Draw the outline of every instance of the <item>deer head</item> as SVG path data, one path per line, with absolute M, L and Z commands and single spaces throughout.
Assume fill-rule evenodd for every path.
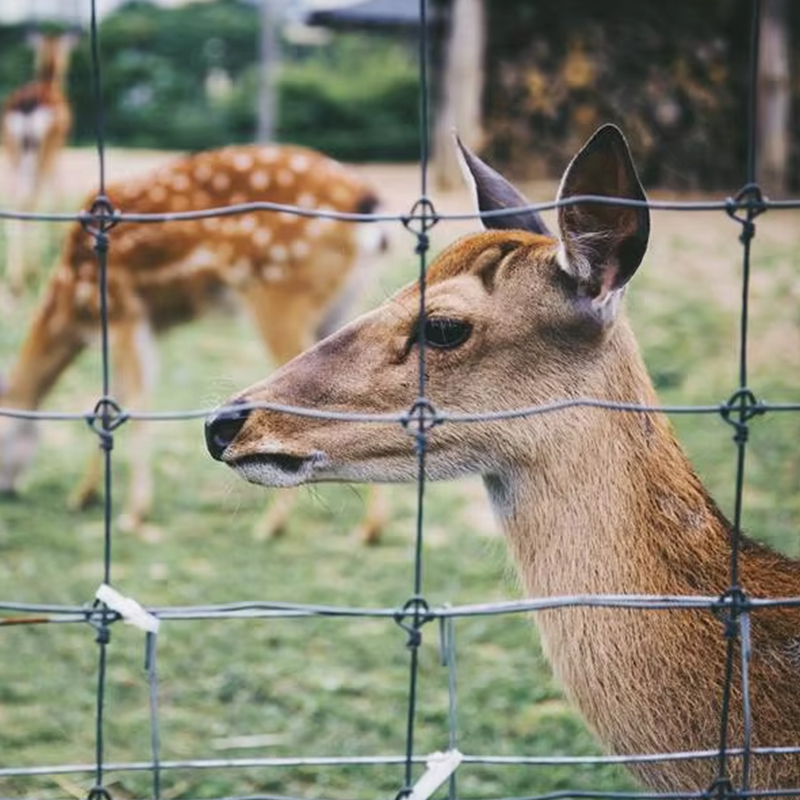
M 483 220 L 487 230 L 462 239 L 445 250 L 429 268 L 425 315 L 420 316 L 418 284 L 410 285 L 373 312 L 368 313 L 236 397 L 234 403 L 271 402 L 325 410 L 364 413 L 401 412 L 410 408 L 417 394 L 420 342 L 425 344 L 427 395 L 435 407 L 462 413 L 506 409 L 586 394 L 617 397 L 632 389 L 630 379 L 616 367 L 620 347 L 636 348 L 618 323 L 620 296 L 644 256 L 650 227 L 647 208 L 587 203 L 559 207 L 557 238 L 549 234 L 538 214 L 516 213 L 510 222 L 494 216 Z M 284 487 L 310 481 L 392 482 L 413 480 L 417 467 L 412 439 L 397 425 L 311 419 L 259 409 L 219 413 L 206 423 L 209 452 L 251 482 Z M 442 426 L 432 431 L 426 465 L 429 479 L 444 479 L 475 472 L 488 476 L 507 473 L 521 462 L 535 460 L 538 447 L 555 437 L 552 427 L 533 420 Z M 641 200 L 645 198 L 622 133 L 610 124 L 598 130 L 565 170 L 558 196 L 563 202 L 584 194 Z M 525 202 L 517 190 L 463 147 L 462 153 L 482 211 L 516 207 Z

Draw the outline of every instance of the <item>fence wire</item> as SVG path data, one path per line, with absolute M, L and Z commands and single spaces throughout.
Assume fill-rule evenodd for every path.
M 749 670 L 751 652 L 750 613 L 761 608 L 800 608 L 800 597 L 751 598 L 740 583 L 741 523 L 749 423 L 756 415 L 800 411 L 800 402 L 770 403 L 758 399 L 748 385 L 748 337 L 751 253 L 756 217 L 768 211 L 800 209 L 800 199 L 772 200 L 764 196 L 756 180 L 756 114 L 760 0 L 752 0 L 747 109 L 747 151 L 744 187 L 733 197 L 704 202 L 642 201 L 588 195 L 523 207 L 537 212 L 585 202 L 685 212 L 724 212 L 740 225 L 742 280 L 739 324 L 738 387 L 726 401 L 705 405 L 652 405 L 612 402 L 586 397 L 497 412 L 453 413 L 435 407 L 426 395 L 424 336 L 419 340 L 418 397 L 408 410 L 394 414 L 350 414 L 255 402 L 238 408 L 263 408 L 308 417 L 401 425 L 414 435 L 418 471 L 412 583 L 408 599 L 396 607 L 382 608 L 248 601 L 227 604 L 148 608 L 146 613 L 158 621 L 342 618 L 391 620 L 405 632 L 409 661 L 404 753 L 354 757 L 301 757 L 164 760 L 161 756 L 156 630 L 146 633 L 144 649 L 149 698 L 151 760 L 131 762 L 109 762 L 105 755 L 107 658 L 111 627 L 125 617 L 101 599 L 81 606 L 0 601 L 0 627 L 79 623 L 93 628 L 98 649 L 94 760 L 90 763 L 0 767 L 0 778 L 66 775 L 92 775 L 88 800 L 110 800 L 112 794 L 106 783 L 107 773 L 150 772 L 154 800 L 162 797 L 161 777 L 164 770 L 214 770 L 260 768 L 402 766 L 403 780 L 396 799 L 414 795 L 414 777 L 428 757 L 417 753 L 419 652 L 424 627 L 438 622 L 441 661 L 448 671 L 448 747 L 455 752 L 458 744 L 455 620 L 578 607 L 660 611 L 704 609 L 721 617 L 726 645 L 725 676 L 719 724 L 719 746 L 712 750 L 591 756 L 505 756 L 463 753 L 463 764 L 549 766 L 628 765 L 700 759 L 716 762 L 715 781 L 704 791 L 685 793 L 561 791 L 511 800 L 558 800 L 562 798 L 726 798 L 800 796 L 800 788 L 752 791 L 748 786 L 752 756 L 800 755 L 800 742 L 794 747 L 759 747 L 752 745 Z M 589 407 L 614 412 L 718 415 L 732 427 L 736 453 L 734 499 L 728 588 L 721 596 L 683 595 L 574 595 L 466 605 L 431 606 L 424 595 L 425 465 L 429 434 L 435 426 L 529 417 L 575 407 Z M 113 446 L 116 429 L 130 420 L 191 420 L 205 417 L 220 407 L 154 412 L 122 408 L 111 395 L 107 293 L 108 252 L 113 243 L 112 228 L 122 221 L 153 223 L 227 216 L 263 211 L 356 222 L 396 222 L 412 233 L 419 262 L 420 318 L 424 318 L 427 259 L 432 228 L 444 221 L 474 220 L 518 213 L 520 208 L 480 213 L 439 214 L 428 194 L 429 136 L 428 0 L 419 0 L 420 128 L 420 195 L 408 214 L 351 214 L 261 202 L 166 214 L 121 213 L 105 195 L 105 138 L 96 0 L 91 0 L 90 27 L 99 190 L 92 207 L 77 214 L 45 214 L 0 210 L 0 218 L 58 222 L 80 222 L 94 240 L 101 304 L 101 395 L 92 409 L 79 413 L 0 408 L 0 416 L 51 421 L 84 420 L 96 435 L 104 456 L 103 583 L 112 585 Z M 737 664 L 739 672 L 744 733 L 741 743 L 731 743 L 729 731 Z M 270 793 L 238 796 L 235 800 L 296 800 Z M 730 775 L 731 759 L 741 763 L 739 785 L 734 788 Z M 455 771 L 449 776 L 448 797 L 458 797 Z

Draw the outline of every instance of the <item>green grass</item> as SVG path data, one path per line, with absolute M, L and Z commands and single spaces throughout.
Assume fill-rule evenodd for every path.
M 164 622 L 159 640 L 161 758 L 166 759 L 396 755 L 404 753 L 410 660 L 403 631 L 390 619 L 279 620 Z M 350 536 L 363 510 L 363 489 L 329 486 L 305 490 L 285 538 L 264 542 L 253 537 L 253 526 L 272 495 L 238 480 L 204 454 L 201 421 L 158 423 L 156 441 L 157 493 L 153 519 L 140 535 L 114 531 L 112 580 L 118 589 L 148 605 L 187 605 L 259 600 L 381 607 L 400 607 L 412 593 L 415 488 L 391 489 L 392 520 L 381 546 L 363 550 Z M 458 745 L 465 753 L 506 755 L 595 754 L 602 751 L 559 691 L 540 652 L 534 625 L 521 615 L 457 621 Z M 720 402 L 736 387 L 736 314 L 701 255 L 716 248 L 714 241 L 697 241 L 682 231 L 680 214 L 657 219 L 659 242 L 629 294 L 629 307 L 648 362 L 666 403 Z M 95 440 L 81 423 L 46 423 L 39 457 L 21 498 L 0 504 L 0 600 L 77 604 L 90 602 L 102 578 L 103 529 L 101 509 L 69 514 L 63 505 Z M 89 625 L 0 627 L 0 767 L 94 762 L 98 647 Z M 427 486 L 425 498 L 424 593 L 430 604 L 494 601 L 519 595 L 478 481 Z M 161 351 L 161 378 L 154 408 L 210 406 L 268 371 L 268 364 L 246 320 L 213 317 L 168 336 Z M 393 797 L 404 782 L 402 766 L 185 769 L 163 775 L 164 797 L 206 797 L 269 792 L 331 798 Z M 748 460 L 745 522 L 752 534 L 797 554 L 800 416 L 776 414 L 754 421 Z M 768 266 L 753 295 L 753 389 L 769 400 L 797 399 L 797 354 L 762 347 L 779 322 L 796 336 L 799 320 L 791 275 L 799 274 L 798 249 L 765 237 L 756 246 Z M 106 761 L 148 760 L 150 744 L 143 634 L 125 625 L 113 625 L 109 648 L 104 734 Z M 459 793 L 464 797 L 526 795 L 568 788 L 604 790 L 636 788 L 623 769 L 469 765 L 458 769 Z M 421 648 L 415 750 L 421 755 L 448 745 L 448 671 L 440 663 L 437 625 L 429 625 Z M 678 417 L 674 421 L 702 476 L 727 512 L 731 507 L 735 453 L 729 428 L 715 417 Z M 92 783 L 92 775 L 0 778 L 0 797 L 83 797 Z M 99 385 L 96 351 L 91 351 L 61 381 L 47 408 L 88 408 Z M 8 368 L 36 295 L 33 287 L 0 328 L 0 364 Z M 105 778 L 114 798 L 149 795 L 150 774 L 119 772 Z M 399 253 L 374 292 L 377 298 L 414 275 L 414 257 Z M 114 502 L 124 490 L 125 453 L 137 443 L 123 427 L 115 447 Z M 735 230 L 724 220 L 703 235 L 735 240 Z M 264 736 L 260 747 L 235 746 L 246 736 Z M 725 285 L 736 287 L 739 267 L 734 259 Z

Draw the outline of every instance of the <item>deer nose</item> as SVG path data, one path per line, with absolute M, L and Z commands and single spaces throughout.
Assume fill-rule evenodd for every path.
M 251 412 L 252 408 L 235 408 L 245 402 L 241 400 L 235 401 L 233 406 L 222 410 L 208 417 L 205 423 L 205 438 L 208 451 L 215 460 L 221 461 L 225 450 L 237 436 Z

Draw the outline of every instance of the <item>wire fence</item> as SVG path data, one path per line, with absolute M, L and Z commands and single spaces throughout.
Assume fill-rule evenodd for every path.
M 519 209 L 470 214 L 439 214 L 428 194 L 429 91 L 427 1 L 419 0 L 420 119 L 420 195 L 409 214 L 348 214 L 261 202 L 168 214 L 123 214 L 111 205 L 105 194 L 105 146 L 96 0 L 92 0 L 90 25 L 96 111 L 99 193 L 91 208 L 77 215 L 0 212 L 0 218 L 46 221 L 80 221 L 93 238 L 98 267 L 101 311 L 101 394 L 92 411 L 73 413 L 0 408 L 0 416 L 37 420 L 84 420 L 97 437 L 104 456 L 103 551 L 103 591 L 89 604 L 77 606 L 0 601 L 0 626 L 87 623 L 94 631 L 97 653 L 94 760 L 89 763 L 39 766 L 0 766 L 0 778 L 63 775 L 94 775 L 89 800 L 112 797 L 106 782 L 109 772 L 148 772 L 152 777 L 152 798 L 161 800 L 164 771 L 260 767 L 354 767 L 399 766 L 404 774 L 396 796 L 424 800 L 446 782 L 450 799 L 459 796 L 455 779 L 457 764 L 534 765 L 628 765 L 701 759 L 715 762 L 715 781 L 703 791 L 682 793 L 557 791 L 535 799 L 573 797 L 663 798 L 800 796 L 800 788 L 752 791 L 748 780 L 753 756 L 800 756 L 800 741 L 793 747 L 757 747 L 751 742 L 752 714 L 749 680 L 751 649 L 750 614 L 761 608 L 800 608 L 800 597 L 751 598 L 740 579 L 741 526 L 749 423 L 758 414 L 800 411 L 800 402 L 768 403 L 758 399 L 749 387 L 747 353 L 752 242 L 756 217 L 769 210 L 800 209 L 800 200 L 766 199 L 756 181 L 756 104 L 760 1 L 752 0 L 747 158 L 744 187 L 732 198 L 699 202 L 640 202 L 616 198 L 583 196 L 525 207 L 541 211 L 584 202 L 623 205 L 682 212 L 723 212 L 738 222 L 742 253 L 742 280 L 739 325 L 738 386 L 727 401 L 708 405 L 649 405 L 613 402 L 587 397 L 510 410 L 466 414 L 437 409 L 426 396 L 426 352 L 420 340 L 418 398 L 410 409 L 394 414 L 349 414 L 264 403 L 247 405 L 308 417 L 401 425 L 415 436 L 418 469 L 413 574 L 408 600 L 395 607 L 376 608 L 264 602 L 145 608 L 113 592 L 112 462 L 115 431 L 128 420 L 186 420 L 204 418 L 219 407 L 150 412 L 121 407 L 111 394 L 107 297 L 108 250 L 113 244 L 112 228 L 121 221 L 152 223 L 234 215 L 267 210 L 303 216 L 363 222 L 392 222 L 404 225 L 414 236 L 419 263 L 420 317 L 424 318 L 427 261 L 431 230 L 442 221 L 476 219 L 516 213 Z M 424 595 L 425 467 L 431 429 L 443 425 L 529 417 L 582 406 L 620 413 L 652 412 L 717 415 L 732 427 L 737 454 L 728 589 L 721 595 L 585 595 L 533 598 L 503 602 L 449 606 L 431 606 Z M 455 620 L 578 607 L 659 611 L 705 609 L 721 617 L 726 650 L 724 691 L 720 706 L 719 746 L 711 750 L 595 756 L 505 756 L 458 753 Z M 159 621 L 268 619 L 337 618 L 392 620 L 404 630 L 409 654 L 404 753 L 389 756 L 204 759 L 167 760 L 161 757 L 157 654 Z M 117 763 L 106 758 L 108 658 L 111 627 L 122 620 L 137 622 L 144 630 L 150 705 L 151 759 Z M 442 661 L 448 671 L 449 762 L 445 754 L 438 767 L 416 748 L 420 670 L 419 651 L 424 628 L 437 624 Z M 731 742 L 730 726 L 737 669 L 739 673 L 744 734 L 741 742 Z M 433 785 L 414 784 L 426 761 Z M 740 763 L 738 786 L 730 778 L 733 759 Z M 237 799 L 281 797 L 267 793 Z

